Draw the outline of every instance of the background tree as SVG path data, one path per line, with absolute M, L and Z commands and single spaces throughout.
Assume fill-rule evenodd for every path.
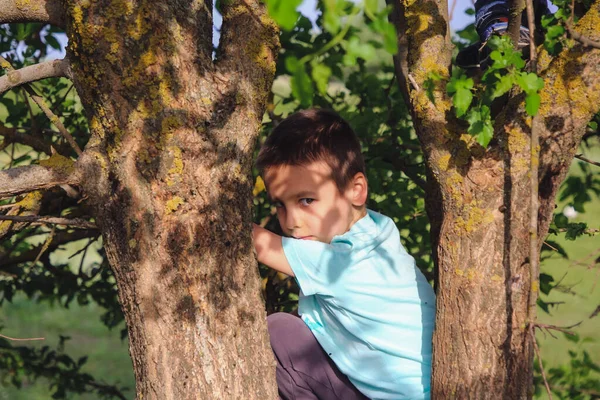
M 426 275 L 433 279 L 429 229 L 423 198 L 427 189 L 435 249 L 441 261 L 440 284 L 446 283 L 450 298 L 439 292 L 441 330 L 447 339 L 435 349 L 450 366 L 436 367 L 435 379 L 450 380 L 456 397 L 526 397 L 532 362 L 529 329 L 512 325 L 512 319 L 523 318 L 529 299 L 527 265 L 517 264 L 528 258 L 528 119 L 519 88 L 493 102 L 494 114 L 482 112 L 486 97 L 477 95 L 497 86 L 494 76 L 480 83 L 462 74 L 450 74 L 451 47 L 444 4 L 418 2 L 399 6 L 391 16 L 400 37 L 388 21 L 392 8 L 368 0 L 362 5 L 338 1 L 321 1 L 317 32 L 310 21 L 296 12 L 294 2 L 268 1 L 269 10 L 283 28 L 281 39 L 283 51 L 276 65 L 277 80 L 269 98 L 263 133 L 267 133 L 286 113 L 308 106 L 333 107 L 349 120 L 363 141 L 371 192 L 368 206 L 392 216 L 400 228 L 404 243 Z M 62 244 L 78 238 L 97 238 L 95 227 L 78 230 L 27 225 L 25 221 L 12 221 L 3 245 L 3 270 L 13 275 L 0 281 L 5 299 L 21 289 L 34 298 L 56 300 L 67 306 L 73 299 L 82 304 L 94 300 L 106 307 L 105 322 L 114 327 L 120 320 L 112 278 L 103 249 L 97 262 L 84 262 L 86 251 L 93 252 L 96 241 L 81 246 L 81 264 L 76 269 L 49 257 Z M 27 108 L 20 90 L 2 99 L 9 112 L 3 132 L 6 149 L 13 155 L 8 166 L 39 164 L 60 167 L 59 158 L 42 161 L 53 153 L 48 143 L 75 159 L 75 152 L 35 107 Z M 85 360 L 73 360 L 58 349 L 34 352 L 28 347 L 6 345 L 14 356 L 3 366 L 7 370 L 24 369 L 29 376 L 47 375 L 56 386 L 56 397 L 64 396 L 66 391 L 94 391 L 105 396 L 124 397 L 122 393 L 82 372 Z M 41 194 L 9 198 L 4 209 L 13 216 L 40 215 L 73 219 L 95 215 L 88 202 L 65 195 L 74 181 L 65 180 L 62 187 L 43 192 L 42 204 L 54 204 L 54 208 L 33 208 L 30 201 Z M 17 68 L 41 60 L 56 33 L 45 25 L 20 24 L 6 28 L 4 38 L 15 38 L 4 48 L 14 53 L 11 61 Z M 81 147 L 89 150 L 87 120 L 77 111 L 77 101 L 65 102 L 69 88 L 64 80 L 51 79 L 34 85 L 43 93 Z M 578 368 L 546 371 L 555 391 L 569 398 L 598 389 L 598 379 L 584 376 L 598 366 L 584 356 L 573 360 Z M 146 51 L 138 57 L 139 73 L 149 70 L 148 91 L 151 114 L 159 104 L 166 117 L 189 115 L 164 100 L 164 70 Z M 291 279 L 261 270 L 268 312 L 295 309 L 296 289 Z M 167 191 L 178 168 L 177 149 L 159 144 L 140 148 L 137 163 L 154 165 Z M 583 177 L 571 178 L 562 196 L 572 196 L 579 212 L 600 186 L 588 167 Z M 254 186 L 256 221 L 278 229 L 259 178 Z M 137 24 L 147 20 L 125 2 L 113 2 L 115 13 L 134 23 L 125 23 L 134 35 Z M 93 44 L 105 50 L 103 63 L 111 70 L 121 65 L 120 41 L 110 62 L 113 46 L 109 34 L 105 45 Z M 553 232 L 567 231 L 576 236 L 591 230 L 568 223 L 562 215 L 553 226 Z M 125 159 L 134 147 L 125 145 L 108 134 L 107 155 L 117 147 Z M 544 274 L 539 286 L 543 294 L 560 287 L 562 282 Z M 508 64 L 494 72 L 511 77 L 509 88 L 524 71 Z M 561 131 L 552 133 L 558 138 L 571 134 L 566 115 L 546 120 L 564 124 Z M 224 190 L 218 175 L 205 181 L 197 193 L 206 193 L 208 181 L 212 190 Z M 170 52 L 167 71 L 191 61 Z M 565 42 L 561 33 L 550 37 L 549 48 L 573 44 L 576 51 L 578 44 Z M 555 149 L 546 147 L 541 157 L 564 157 L 561 175 L 571 153 L 549 153 Z M 126 80 L 133 69 L 123 67 L 109 76 Z M 206 280 L 217 282 L 209 291 L 223 287 L 214 271 L 207 271 Z M 181 95 L 210 107 L 209 97 Z M 236 94 L 227 111 L 246 106 Z M 454 116 L 459 107 L 475 121 L 464 121 Z M 591 125 L 583 136 L 593 142 L 598 130 Z M 258 62 L 260 58 L 251 39 L 246 46 Z M 458 33 L 469 41 L 474 36 L 472 27 Z M 144 45 L 151 46 L 154 30 L 145 32 Z M 480 99 L 465 107 L 466 92 Z M 168 40 L 158 35 L 159 55 Z M 188 136 L 175 140 L 185 144 L 193 134 L 179 126 Z M 163 131 L 162 123 L 150 120 L 147 125 Z M 167 203 L 166 207 L 188 210 L 187 205 Z M 438 398 L 452 398 L 450 385 Z M 141 80 L 134 80 L 132 91 L 142 90 Z M 515 376 L 524 377 L 520 385 L 510 386 Z M 494 139 L 489 131 L 493 117 L 496 121 Z M 237 329 L 240 323 L 230 319 L 227 326 Z M 499 60 L 506 60 L 511 54 L 506 48 Z M 549 23 L 549 28 L 563 26 L 559 20 Z M 518 130 L 506 121 L 521 121 Z M 10 143 L 26 143 L 33 151 Z M 57 62 L 51 71 L 60 70 L 64 64 Z M 138 246 L 138 238 L 128 242 L 127 246 Z M 558 184 L 551 175 L 549 190 Z M 210 124 L 201 136 L 217 128 Z M 561 249 L 557 243 L 547 240 L 550 247 Z M 398 53 L 395 66 L 389 54 Z M 89 29 L 100 30 L 95 21 Z M 237 304 L 217 305 L 229 309 Z M 126 89 L 109 92 L 121 95 Z M 550 302 L 539 303 L 548 310 Z M 132 101 L 138 105 L 143 95 Z M 18 384 L 19 374 L 11 378 Z M 450 376 L 460 370 L 460 377 Z
M 275 57 L 279 47 L 278 30 L 258 1 L 227 1 L 219 6 L 223 19 L 220 45 L 213 59 L 211 3 L 200 1 L 77 1 L 65 3 L 53 0 L 27 3 L 3 0 L 0 22 L 43 22 L 64 28 L 70 40 L 65 61 L 28 66 L 14 70 L 9 60 L 1 60 L 6 73 L 2 80 L 13 87 L 48 76 L 72 78 L 90 127 L 75 140 L 57 115 L 50 115 L 50 122 L 57 127 L 69 147 L 53 145 L 56 138 L 33 131 L 29 136 L 40 141 L 52 156 L 36 165 L 11 168 L 0 175 L 0 197 L 26 195 L 18 205 L 11 204 L 7 224 L 21 223 L 19 215 L 46 210 L 51 200 L 56 214 L 80 200 L 83 206 L 77 208 L 79 220 L 57 221 L 62 225 L 88 228 L 87 238 L 102 234 L 104 249 L 119 288 L 119 298 L 128 328 L 138 398 L 176 399 L 191 398 L 275 398 L 274 361 L 269 347 L 253 248 L 249 234 L 251 226 L 251 188 L 250 169 L 254 145 L 274 73 Z M 51 199 L 36 191 L 61 185 L 65 190 L 55 190 Z M 52 230 L 53 236 L 82 234 L 61 228 Z M 25 87 L 35 100 L 35 89 Z

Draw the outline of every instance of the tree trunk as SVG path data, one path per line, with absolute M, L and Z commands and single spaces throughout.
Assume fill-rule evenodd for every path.
M 407 57 L 396 57 L 395 64 L 400 89 L 409 105 L 418 137 L 422 144 L 428 167 L 427 211 L 430 219 L 437 271 L 437 314 L 433 345 L 434 351 L 432 385 L 432 399 L 526 399 L 532 396 L 533 347 L 530 326 L 536 322 L 528 319 L 528 303 L 537 299 L 538 276 L 531 277 L 529 261 L 529 227 L 530 189 L 529 176 L 531 119 L 524 114 L 523 95 L 513 96 L 496 118 L 494 139 L 486 151 L 476 143 L 475 138 L 465 133 L 465 124 L 456 120 L 445 87 L 449 74 L 451 49 L 447 24 L 447 4 L 432 1 L 404 2 L 389 0 L 396 7 L 391 17 L 398 30 L 399 54 Z M 542 51 L 538 72 L 544 79 L 538 129 L 540 140 L 539 178 L 538 247 L 546 235 L 553 215 L 555 196 L 579 144 L 587 123 L 600 107 L 600 52 L 577 44 L 553 59 Z M 599 36 L 600 3 L 596 2 L 575 29 L 597 41 Z M 433 71 L 442 77 L 430 94 L 423 90 Z
M 211 2 L 196 1 L 79 1 L 68 2 L 67 30 L 69 38 L 68 55 L 73 65 L 74 81 L 87 114 L 92 136 L 80 163 L 84 169 L 83 189 L 96 214 L 108 258 L 114 271 L 128 330 L 138 399 L 263 399 L 276 397 L 273 356 L 268 341 L 264 307 L 260 293 L 258 272 L 251 239 L 251 162 L 267 96 L 274 74 L 275 56 L 278 49 L 278 31 L 257 1 L 221 1 L 224 22 L 217 60 L 213 62 Z

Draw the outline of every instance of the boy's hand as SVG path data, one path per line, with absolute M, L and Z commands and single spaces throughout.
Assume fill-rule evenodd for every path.
M 257 254 L 258 261 L 266 265 L 271 268 L 290 276 L 294 276 L 294 274 L 283 250 L 282 241 L 282 237 L 271 232 L 263 228 L 256 224 L 253 224 L 253 236 L 254 244 Z

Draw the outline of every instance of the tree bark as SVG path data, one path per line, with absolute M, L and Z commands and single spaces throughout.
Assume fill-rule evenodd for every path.
M 279 33 L 258 1 L 221 1 L 224 24 L 217 61 L 212 60 L 212 4 L 204 1 L 77 1 L 68 2 L 67 30 L 75 84 L 87 114 L 92 136 L 79 163 L 83 172 L 82 185 L 88 200 L 94 207 L 109 261 L 114 271 L 127 324 L 138 399 L 240 398 L 253 399 L 276 398 L 274 363 L 266 329 L 266 315 L 260 293 L 258 272 L 251 239 L 251 160 L 267 97 L 273 79 Z
M 533 348 L 529 332 L 528 307 L 530 296 L 534 302 L 539 293 L 530 290 L 532 278 L 529 269 L 529 137 L 532 120 L 524 114 L 523 95 L 514 96 L 496 118 L 494 139 L 486 151 L 467 133 L 463 123 L 455 119 L 445 87 L 449 73 L 451 47 L 447 27 L 447 4 L 424 1 L 411 3 L 395 4 L 406 24 L 395 23 L 399 34 L 408 48 L 405 71 L 398 71 L 397 76 L 408 76 L 413 82 L 399 82 L 400 88 L 409 92 L 409 105 L 415 127 L 426 156 L 428 168 L 427 210 L 430 219 L 437 271 L 437 309 L 432 382 L 432 399 L 524 399 L 532 396 Z M 600 107 L 600 52 L 576 44 L 554 59 L 543 53 L 540 59 L 540 74 L 545 80 L 540 111 L 539 208 L 538 247 L 542 244 L 552 218 L 556 193 L 565 176 L 588 122 Z M 577 26 L 585 35 L 594 39 L 600 36 L 597 2 Z M 438 81 L 433 103 L 422 88 L 432 71 L 447 79 Z M 396 60 L 396 69 L 402 65 L 401 60 Z

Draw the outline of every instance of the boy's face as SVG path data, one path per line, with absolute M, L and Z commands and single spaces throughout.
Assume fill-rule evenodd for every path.
M 362 173 L 357 174 L 342 194 L 338 189 L 331 175 L 331 168 L 324 162 L 315 162 L 307 165 L 299 166 L 286 165 L 267 168 L 264 173 L 265 182 L 269 195 L 276 204 L 278 218 L 283 232 L 290 237 L 306 240 L 314 240 L 326 243 L 330 243 L 333 237 L 347 232 L 354 223 L 364 215 L 364 205 L 366 197 L 366 181 Z M 360 193 L 361 187 L 364 191 L 364 195 Z M 360 182 L 356 183 L 357 178 Z

